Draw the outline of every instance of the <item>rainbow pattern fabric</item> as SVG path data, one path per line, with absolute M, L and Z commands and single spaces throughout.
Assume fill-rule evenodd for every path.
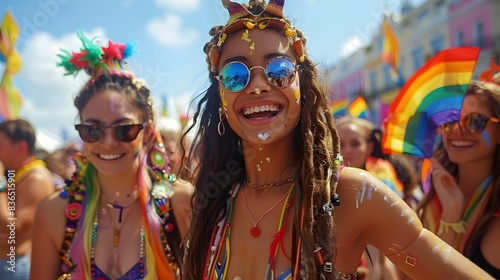
M 337 117 L 342 116 L 347 114 L 347 106 L 348 108 L 347 102 L 347 98 L 344 98 L 337 100 L 330 105 L 330 113 L 335 117 Z
M 13 15 L 8 11 L 7 11 L 0 26 L 0 62 L 5 63 L 5 71 L 0 82 L 0 121 L 17 118 L 22 104 L 22 98 L 20 93 L 13 84 L 13 75 L 19 72 L 21 65 L 21 60 L 20 56 L 13 46 L 17 40 L 19 33 L 19 29 Z
M 391 154 L 408 154 L 424 158 L 431 158 L 436 141 L 436 129 L 442 124 L 453 121 L 459 121 L 460 111 L 464 96 L 473 73 L 480 50 L 476 47 L 460 47 L 441 51 L 432 58 L 409 79 L 404 85 L 397 96 L 391 104 L 389 108 L 387 117 L 384 121 L 384 127 L 385 133 L 382 140 L 384 153 Z
M 369 111 L 367 103 L 363 97 L 359 96 L 348 106 L 347 110 L 351 116 L 355 118 L 359 118 L 368 119 L 369 117 Z

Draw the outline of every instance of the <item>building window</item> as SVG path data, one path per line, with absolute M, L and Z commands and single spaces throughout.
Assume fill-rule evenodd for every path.
M 444 40 L 442 35 L 437 35 L 431 40 L 431 44 L 432 54 L 434 55 L 442 50 L 443 50 L 444 46 Z
M 458 31 L 460 32 L 457 32 L 456 36 L 456 40 L 455 42 L 456 46 L 463 46 L 464 44 L 464 35 L 462 31 Z
M 484 32 L 484 28 L 483 23 L 482 21 L 478 21 L 475 26 L 475 41 L 476 45 L 480 47 L 484 47 L 485 43 Z
M 412 59 L 413 57 L 414 67 L 415 71 L 419 69 L 423 66 L 424 62 L 424 57 L 423 50 L 420 46 L 412 51 Z

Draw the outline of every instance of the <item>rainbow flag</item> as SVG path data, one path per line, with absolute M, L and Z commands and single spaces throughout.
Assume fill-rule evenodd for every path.
M 343 98 L 333 102 L 330 107 L 330 113 L 335 117 L 339 117 L 347 114 L 347 98 Z
M 355 118 L 359 118 L 368 119 L 369 115 L 369 111 L 368 106 L 365 100 L 362 96 L 358 96 L 348 107 L 347 110 L 351 116 Z
M 399 154 L 403 153 L 425 158 L 431 157 L 436 143 L 436 128 L 445 123 L 459 120 L 462 101 L 473 73 L 480 48 L 474 47 L 460 47 L 441 51 L 432 58 L 408 80 L 390 105 L 388 112 L 388 116 L 384 121 L 385 133 L 382 140 L 383 149 L 385 153 Z
M 21 60 L 20 56 L 13 46 L 17 40 L 19 33 L 19 29 L 15 20 L 11 13 L 7 11 L 0 26 L 0 62 L 5 62 L 5 71 L 0 82 L 0 121 L 17 118 L 22 102 L 22 98 L 20 93 L 15 87 L 13 83 L 13 75 L 19 72 L 21 65 Z
M 401 73 L 399 69 L 399 44 L 394 32 L 387 18 L 384 18 L 382 25 L 383 33 L 381 60 L 388 64 L 390 67 L 390 72 L 392 80 L 400 86 L 402 86 L 404 83 Z

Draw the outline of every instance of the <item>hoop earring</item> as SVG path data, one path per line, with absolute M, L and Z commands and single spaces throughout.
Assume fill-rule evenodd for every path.
M 225 133 L 225 127 L 224 122 L 223 124 L 224 118 L 222 113 L 222 109 L 223 108 L 219 107 L 219 121 L 217 127 L 218 134 L 221 136 Z

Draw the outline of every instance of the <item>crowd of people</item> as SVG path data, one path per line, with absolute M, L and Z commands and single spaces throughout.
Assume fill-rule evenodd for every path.
M 76 126 L 82 144 L 71 142 L 51 153 L 36 150 L 35 129 L 24 119 L 0 122 L 0 175 L 0 221 L 0 279 L 273 279 L 500 279 L 500 243 L 495 241 L 500 231 L 500 73 L 485 80 L 472 80 L 464 98 L 460 121 L 444 124 L 438 131 L 441 141 L 434 152 L 430 180 L 420 180 L 418 160 L 409 156 L 383 154 L 380 141 L 383 131 L 368 120 L 350 117 L 334 118 L 329 111 L 329 102 L 316 65 L 308 54 L 306 37 L 283 13 L 284 1 L 251 0 L 248 5 L 222 0 L 229 13 L 229 21 L 210 29 L 211 40 L 204 45 L 210 85 L 199 97 L 190 124 L 184 128 L 174 121 L 157 117 L 148 84 L 121 63 L 133 52 L 130 45 L 108 42 L 119 47 L 119 53 L 78 33 L 83 46 L 79 52 L 65 52 L 59 65 L 69 73 L 84 71 L 90 76 L 73 101 L 78 113 Z

